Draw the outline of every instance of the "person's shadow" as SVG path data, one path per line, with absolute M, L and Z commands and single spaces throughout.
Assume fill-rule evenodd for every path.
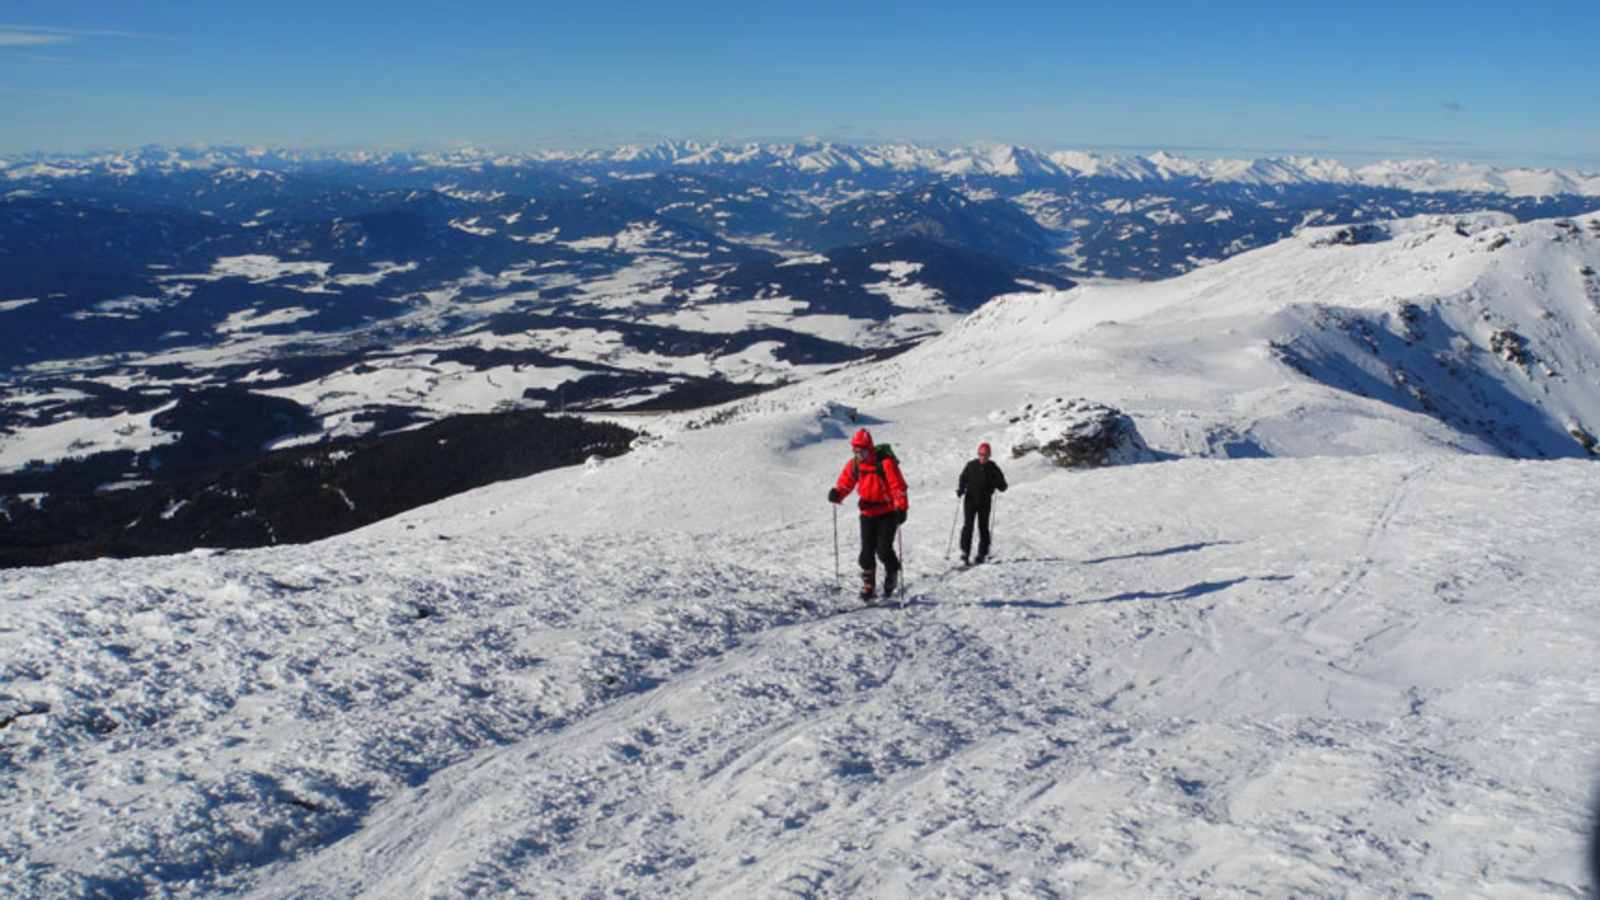
M 1110 562 L 1160 557 L 1184 553 L 1194 552 L 1212 547 L 1238 544 L 1240 541 L 1214 541 L 1184 544 L 1158 550 L 1146 551 L 1081 560 L 1076 560 L 1064 557 L 1011 557 L 989 561 L 986 565 L 1000 565 L 1030 563 L 1068 563 L 1080 565 L 1096 565 Z
M 1224 546 L 1241 543 L 1237 541 L 1214 541 L 1212 542 L 1201 542 L 1179 545 L 1159 550 L 1139 552 L 1093 559 L 1083 560 L 1081 564 L 1092 565 L 1115 561 L 1160 557 L 1185 553 L 1193 552 L 1217 546 Z
M 1009 608 L 1054 609 L 1128 602 L 1147 601 L 1182 602 L 1219 592 L 1250 581 L 1274 582 L 1291 580 L 1293 576 L 1279 575 L 1245 576 L 1223 581 L 1200 582 L 1172 591 L 1134 591 L 1101 598 L 1078 600 L 1045 601 L 1041 600 L 998 600 L 980 601 L 973 605 L 985 608 Z
M 1592 896 L 1600 900 L 1600 790 L 1597 789 L 1593 809 L 1588 851 L 1588 856 L 1590 884 L 1590 892 Z

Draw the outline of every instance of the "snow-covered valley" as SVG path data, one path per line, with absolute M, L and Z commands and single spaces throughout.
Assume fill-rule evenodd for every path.
M 0 893 L 22 896 L 402 896 L 1584 896 L 1583 844 L 1600 745 L 1593 511 L 1600 475 L 1578 435 L 1600 426 L 1600 314 L 1588 292 L 1600 257 L 1600 217 L 1519 225 L 1491 217 L 1413 220 L 1347 236 L 1316 230 L 1169 282 L 1000 297 L 939 338 L 885 362 L 860 364 L 717 410 L 654 419 L 630 455 L 486 487 L 317 544 L 0 572 Z M 854 582 L 855 514 L 823 500 L 860 424 L 896 446 L 911 484 L 903 604 L 867 610 L 837 586 Z M 1012 457 L 1058 397 L 1111 404 L 1137 428 L 1142 464 L 1069 472 L 1036 455 Z M 966 570 L 950 565 L 956 476 L 979 440 L 993 441 L 1013 487 L 997 501 L 994 561 Z

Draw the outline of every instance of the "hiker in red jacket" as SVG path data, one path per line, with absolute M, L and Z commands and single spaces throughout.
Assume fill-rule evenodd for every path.
M 859 559 L 862 575 L 861 599 L 870 601 L 874 598 L 875 580 L 875 557 L 884 562 L 883 596 L 891 596 L 897 586 L 901 565 L 894 549 L 894 537 L 898 526 L 906 520 L 908 507 L 907 487 L 896 460 L 890 452 L 881 452 L 868 431 L 863 427 L 851 438 L 853 459 L 846 464 L 835 485 L 827 494 L 829 502 L 837 504 L 854 490 L 858 493 L 862 544 Z

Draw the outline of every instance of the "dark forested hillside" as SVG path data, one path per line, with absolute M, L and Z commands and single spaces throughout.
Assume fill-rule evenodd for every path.
M 417 430 L 278 451 L 251 462 L 214 469 L 173 482 L 99 493 L 52 493 L 41 501 L 0 495 L 0 567 L 41 565 L 106 556 L 123 557 L 183 552 L 198 547 L 238 548 L 311 541 L 360 527 L 406 510 L 489 483 L 625 452 L 636 433 L 615 425 L 525 411 L 452 417 Z

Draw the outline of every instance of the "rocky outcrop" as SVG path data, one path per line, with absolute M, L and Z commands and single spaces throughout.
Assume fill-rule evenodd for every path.
M 1008 424 L 1007 437 L 1014 458 L 1037 453 L 1066 468 L 1090 468 L 1149 461 L 1156 458 L 1140 436 L 1132 419 L 1118 409 L 1089 400 L 1057 398 L 1027 405 L 1006 415 Z
M 1376 225 L 1365 223 L 1329 228 L 1316 229 L 1309 237 L 1309 245 L 1313 247 L 1336 246 L 1350 246 L 1382 242 L 1391 239 L 1388 231 Z
M 1583 448 L 1588 453 L 1595 456 L 1600 456 L 1600 439 L 1577 422 L 1568 422 L 1568 432 Z
M 1505 360 L 1526 368 L 1532 360 L 1527 347 L 1528 343 L 1526 338 L 1520 334 L 1510 329 L 1501 329 L 1494 332 L 1490 338 L 1490 347 L 1491 351 Z

